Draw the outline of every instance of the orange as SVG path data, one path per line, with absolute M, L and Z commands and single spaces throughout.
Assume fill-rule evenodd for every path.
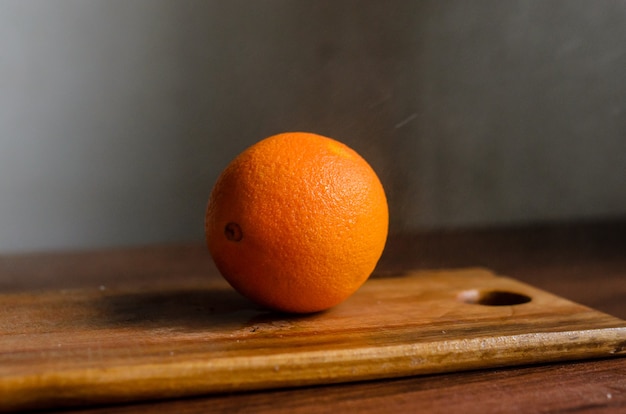
M 338 141 L 311 133 L 293 132 L 272 136 L 253 145 L 237 156 L 220 175 L 211 193 L 206 212 L 205 229 L 208 248 L 219 271 L 236 290 L 258 304 L 276 310 L 295 313 L 309 313 L 328 309 L 347 299 L 368 279 L 383 252 L 388 232 L 388 206 L 383 186 L 371 166 L 356 152 Z

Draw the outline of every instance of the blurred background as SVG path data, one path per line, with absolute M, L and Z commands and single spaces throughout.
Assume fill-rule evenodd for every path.
M 270 134 L 298 130 L 316 132 L 344 141 L 368 159 L 380 176 L 389 196 L 392 232 L 455 228 L 514 226 L 537 223 L 593 220 L 626 216 L 626 2 L 618 0 L 481 0 L 305 1 L 79 0 L 34 1 L 0 0 L 0 252 L 100 248 L 203 240 L 204 209 L 214 181 L 230 160 L 246 147 Z

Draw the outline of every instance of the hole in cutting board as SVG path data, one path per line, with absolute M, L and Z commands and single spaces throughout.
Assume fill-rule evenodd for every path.
M 485 291 L 481 291 L 474 289 L 473 290 L 463 291 L 458 295 L 458 299 L 462 302 L 470 304 L 475 304 L 487 306 L 509 306 L 527 303 L 531 301 L 531 297 L 526 295 L 514 292 L 497 290 Z

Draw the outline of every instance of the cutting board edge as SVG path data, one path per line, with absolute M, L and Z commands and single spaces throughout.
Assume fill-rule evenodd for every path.
M 282 354 L 217 359 L 213 361 L 197 360 L 164 364 L 146 364 L 129 367 L 95 368 L 51 373 L 15 378 L 11 381 L 0 380 L 0 412 L 57 407 L 84 406 L 86 401 L 92 404 L 103 403 L 107 404 L 217 394 L 227 392 L 238 392 L 328 384 L 345 383 L 492 368 L 604 358 L 618 358 L 626 356 L 626 327 L 535 334 L 531 333 L 497 337 L 482 337 L 426 343 L 431 353 L 426 355 L 418 353 L 425 348 L 419 344 L 385 345 L 354 349 L 348 348 L 335 351 L 306 351 L 286 354 L 291 363 L 285 364 Z M 234 369 L 238 371 L 238 377 L 248 380 L 236 383 L 226 381 Z M 545 342 L 541 353 L 536 352 L 536 335 L 544 336 Z M 484 355 L 490 363 L 482 363 L 485 359 L 476 355 Z

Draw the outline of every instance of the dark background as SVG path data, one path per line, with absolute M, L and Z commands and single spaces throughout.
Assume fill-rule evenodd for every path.
M 245 147 L 271 134 L 293 130 L 313 131 L 344 141 L 367 158 L 379 174 L 389 196 L 392 232 L 585 221 L 626 216 L 626 2 L 614 0 L 454 1 L 156 1 L 60 0 L 52 2 L 1 0 L 0 11 L 0 252 L 60 249 L 79 249 L 202 240 L 204 208 L 214 181 L 224 166 Z

